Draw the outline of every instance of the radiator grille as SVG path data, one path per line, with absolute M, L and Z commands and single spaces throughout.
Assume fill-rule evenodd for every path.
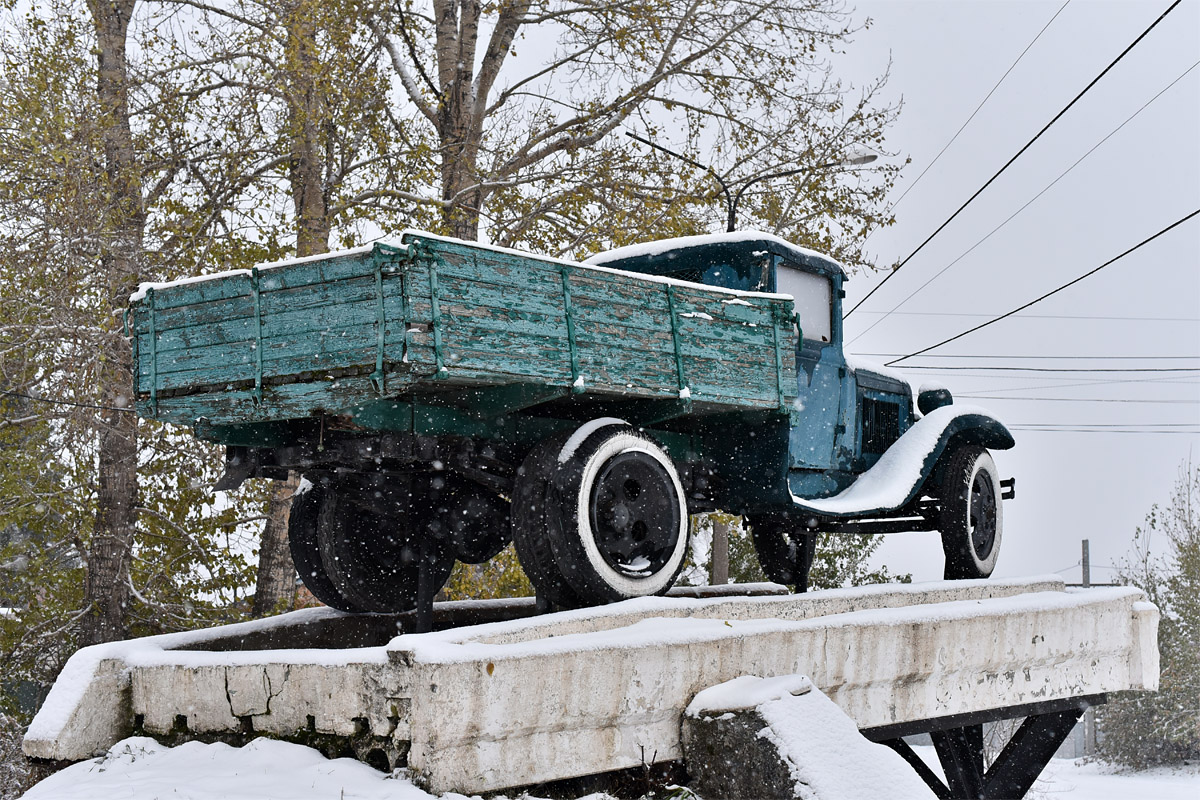
M 864 453 L 883 454 L 899 437 L 900 408 L 899 404 L 864 397 L 862 407 L 863 418 L 862 423 L 863 440 L 862 448 Z

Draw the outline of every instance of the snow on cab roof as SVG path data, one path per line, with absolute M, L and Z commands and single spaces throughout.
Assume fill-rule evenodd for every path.
M 584 260 L 585 264 L 598 265 L 629 258 L 651 256 L 674 250 L 716 244 L 723 244 L 747 242 L 765 242 L 773 244 L 783 249 L 834 264 L 845 274 L 847 269 L 842 264 L 826 254 L 796 245 L 768 232 L 755 230 L 750 230 L 661 239 L 629 245 L 598 253 Z

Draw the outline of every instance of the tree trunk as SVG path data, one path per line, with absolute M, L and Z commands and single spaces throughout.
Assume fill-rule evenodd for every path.
M 273 481 L 272 492 L 268 506 L 267 518 L 261 538 L 255 596 L 252 611 L 253 617 L 262 617 L 288 609 L 294 604 L 296 588 L 296 571 L 290 555 L 288 536 L 288 522 L 291 503 L 299 484 L 300 476 L 293 472 L 286 481 Z
M 296 256 L 303 257 L 327 252 L 331 223 L 328 209 L 322 129 L 328 122 L 328 108 L 318 83 L 320 66 L 316 36 L 315 10 L 309 8 L 309 0 L 300 0 L 288 8 L 284 22 L 288 33 L 287 63 L 289 74 L 288 86 L 289 132 L 291 139 L 292 159 L 289 171 L 297 230 Z M 273 482 L 266 521 L 261 539 L 253 615 L 259 617 L 290 607 L 294 604 L 296 571 L 291 557 L 288 533 L 290 505 L 299 483 L 299 475 L 292 472 L 287 480 Z
M 108 201 L 103 212 L 101 265 L 107 285 L 108 323 L 112 329 L 102 342 L 101 405 L 111 409 L 102 411 L 99 433 L 97 515 L 87 555 L 87 571 L 84 600 L 90 612 L 81 619 L 80 642 L 84 646 L 126 637 L 126 610 L 129 594 L 129 563 L 135 532 L 137 484 L 137 418 L 133 413 L 132 357 L 129 343 L 117 328 L 120 311 L 140 278 L 145 217 L 140 176 L 129 121 L 126 37 L 136 0 L 88 0 L 96 32 L 98 116 L 104 148 Z
M 90 645 L 127 638 L 126 611 L 129 595 L 129 563 L 135 532 L 135 511 L 137 488 L 137 417 L 133 414 L 104 410 L 99 435 L 99 465 L 96 518 L 87 556 L 85 600 L 91 611 L 81 620 L 80 645 Z M 131 351 L 123 336 L 111 336 L 111 349 L 102 378 L 104 385 L 102 404 L 114 408 L 131 407 Z
M 443 223 L 451 235 L 469 241 L 477 240 L 483 193 L 478 189 L 471 189 L 479 183 L 477 166 L 480 138 L 475 119 L 474 76 L 475 56 L 478 43 L 481 5 L 477 0 L 436 0 L 434 4 L 436 23 L 436 50 L 441 101 L 438 110 L 438 131 L 441 156 L 440 174 L 443 200 L 449 203 L 442 208 Z

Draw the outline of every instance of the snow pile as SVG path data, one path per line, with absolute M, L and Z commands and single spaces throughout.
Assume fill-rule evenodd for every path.
M 888 798 L 892 800 L 928 800 L 935 796 L 905 761 L 890 748 L 870 742 L 861 735 L 855 723 L 804 676 L 792 675 L 766 679 L 753 676 L 743 676 L 700 692 L 686 710 L 689 716 L 753 708 L 767 724 L 757 735 L 772 744 L 789 769 L 797 797 L 803 800 L 840 800 L 844 798 Z
M 844 357 L 849 368 L 854 372 L 865 371 L 909 386 L 911 391 L 911 382 L 903 373 L 879 363 L 865 359 L 847 352 Z
M 792 675 L 769 678 L 745 675 L 703 690 L 695 696 L 685 711 L 686 716 L 697 718 L 704 714 L 717 713 L 755 708 L 767 702 L 793 695 L 803 695 L 814 689 L 811 681 L 804 675 Z
M 223 744 L 187 743 L 171 749 L 149 738 L 133 737 L 120 742 L 101 758 L 77 763 L 45 779 L 24 795 L 24 800 L 91 800 L 98 798 L 120 798 L 124 800 L 156 800 L 169 797 L 184 800 L 288 800 L 354 798 L 358 800 L 431 800 L 433 796 L 419 789 L 400 774 L 387 775 L 351 758 L 327 759 L 317 751 L 304 746 L 260 738 L 239 749 Z M 452 793 L 445 798 L 464 798 Z

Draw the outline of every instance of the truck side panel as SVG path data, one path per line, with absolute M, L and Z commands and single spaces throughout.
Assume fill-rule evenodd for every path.
M 785 301 L 759 296 L 737 296 L 696 285 L 668 282 L 410 233 L 405 251 L 385 248 L 160 288 L 133 302 L 130 323 L 134 340 L 140 412 L 148 416 L 193 426 L 200 417 L 217 426 L 342 414 L 365 402 L 433 394 L 454 403 L 457 391 L 466 405 L 477 387 L 532 384 L 614 399 L 683 399 L 700 412 L 786 409 L 796 395 L 795 331 Z

